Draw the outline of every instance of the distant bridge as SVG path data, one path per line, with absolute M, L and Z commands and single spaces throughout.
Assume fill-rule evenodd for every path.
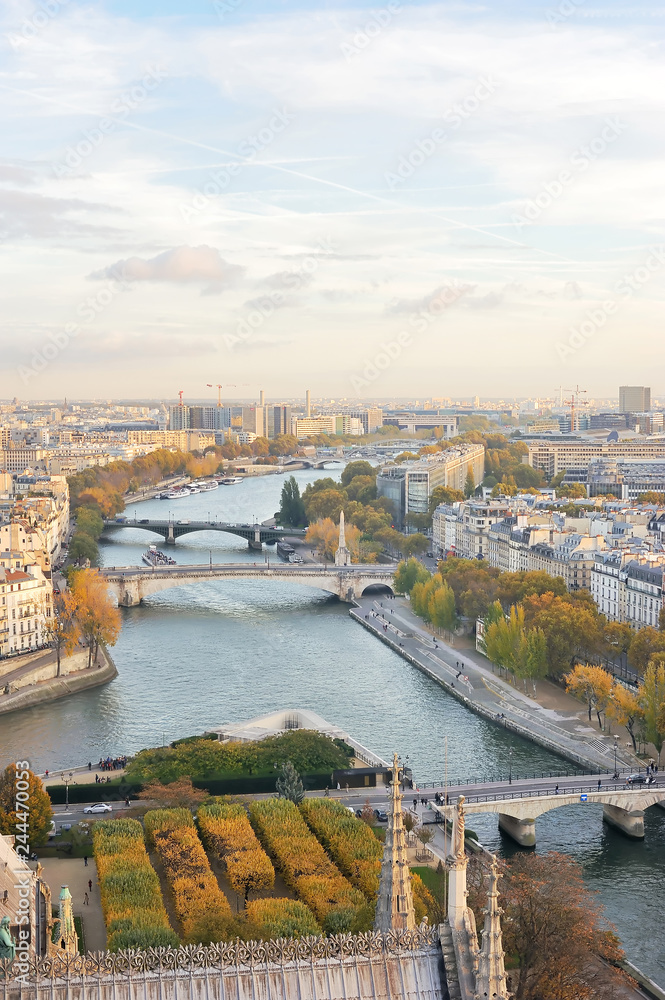
M 219 579 L 264 579 L 295 583 L 323 590 L 337 596 L 342 601 L 351 603 L 372 586 L 392 593 L 393 577 L 396 566 L 358 564 L 347 566 L 316 564 L 290 564 L 277 562 L 276 564 L 258 563 L 234 563 L 142 567 L 111 567 L 100 571 L 117 598 L 119 606 L 130 607 L 140 604 L 144 598 L 169 588 Z
M 603 804 L 603 820 L 633 839 L 644 839 L 644 810 L 665 800 L 665 785 L 627 785 L 608 774 L 591 778 L 578 775 L 567 778 L 537 780 L 525 779 L 520 781 L 492 783 L 485 785 L 448 786 L 448 806 L 431 804 L 434 810 L 449 820 L 455 820 L 456 804 L 459 795 L 464 795 L 464 814 L 498 813 L 500 828 L 523 847 L 536 846 L 535 818 L 553 809 L 571 805 Z
M 173 519 L 165 520 L 139 519 L 133 518 L 120 521 L 116 519 L 104 519 L 104 529 L 140 528 L 161 535 L 167 544 L 175 544 L 176 539 L 189 533 L 203 531 L 215 531 L 234 534 L 247 540 L 250 549 L 261 549 L 263 543 L 273 543 L 286 536 L 293 537 L 304 537 L 307 529 L 277 527 L 256 523 L 231 523 L 216 521 L 177 520 Z

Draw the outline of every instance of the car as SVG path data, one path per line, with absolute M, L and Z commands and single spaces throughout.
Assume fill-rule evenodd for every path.
M 633 773 L 635 774 L 628 775 L 626 779 L 626 784 L 642 784 L 646 783 L 647 779 L 645 775 L 640 773 Z
M 47 836 L 49 838 L 56 836 L 57 832 L 56 823 L 52 819 L 50 826 Z
M 374 815 L 377 821 L 382 822 L 388 822 L 388 816 L 385 810 L 379 809 L 374 809 Z
M 96 804 L 88 806 L 83 809 L 83 813 L 87 814 L 112 813 L 112 808 L 110 804 L 104 803 L 96 803 Z
M 177 523 L 179 525 L 187 525 L 190 523 L 189 520 L 185 519 L 181 519 L 183 520 L 178 520 Z
M 142 519 L 138 522 L 141 524 L 145 524 L 149 523 L 149 519 L 145 518 L 147 519 Z
M 346 807 L 349 812 L 355 816 L 356 814 L 356 809 L 352 806 L 348 806 Z

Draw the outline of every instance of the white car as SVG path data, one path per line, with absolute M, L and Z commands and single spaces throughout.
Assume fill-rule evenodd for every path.
M 104 803 L 99 803 L 86 807 L 82 810 L 84 814 L 112 813 L 112 808 L 110 804 Z

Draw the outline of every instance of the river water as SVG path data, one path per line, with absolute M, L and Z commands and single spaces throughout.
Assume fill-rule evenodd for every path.
M 122 610 L 123 631 L 112 653 L 120 675 L 108 685 L 58 702 L 0 718 L 0 765 L 17 758 L 30 759 L 35 770 L 55 769 L 107 755 L 134 751 L 281 708 L 309 708 L 338 725 L 385 758 L 395 750 L 408 758 L 417 780 L 443 780 L 447 736 L 449 778 L 506 773 L 510 747 L 514 774 L 567 768 L 567 764 L 545 750 L 519 739 L 464 709 L 454 698 L 351 620 L 346 606 L 320 591 L 273 581 L 215 581 L 176 588 L 150 598 L 143 606 Z M 556 850 L 569 853 L 581 863 L 589 886 L 598 891 L 609 919 L 616 925 L 629 958 L 658 982 L 665 985 L 665 932 L 662 919 L 665 876 L 665 811 L 651 808 L 645 816 L 645 841 L 633 843 L 601 823 L 602 807 L 583 805 L 557 809 L 537 819 L 538 851 Z M 284 476 L 270 475 L 176 501 L 148 501 L 127 508 L 128 516 L 184 519 L 263 520 L 276 512 Z M 167 551 L 180 563 L 263 560 L 236 536 L 207 532 L 188 535 Z M 106 566 L 137 565 L 148 543 L 163 544 L 159 537 L 135 528 L 111 532 L 101 543 L 102 561 Z M 514 847 L 498 833 L 495 816 L 474 816 L 471 824 L 487 847 L 508 854 Z M 323 471 L 305 470 L 295 473 L 301 487 L 325 474 L 338 479 L 340 468 Z

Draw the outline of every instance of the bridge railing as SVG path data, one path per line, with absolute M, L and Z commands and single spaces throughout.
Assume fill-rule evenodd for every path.
M 640 793 L 659 791 L 665 796 L 665 786 L 656 784 L 627 785 L 623 783 L 603 784 L 599 789 L 595 784 L 589 785 L 560 788 L 557 793 L 553 788 L 529 790 L 518 790 L 486 795 L 471 795 L 465 796 L 465 803 L 486 803 L 536 798 L 552 798 L 570 795 L 605 794 L 609 792 L 642 792 Z M 454 807 L 456 803 L 450 800 L 447 805 L 449 809 Z M 433 807 L 437 809 L 437 803 L 432 803 Z M 446 808 L 442 802 L 440 808 Z
M 646 766 L 640 767 L 622 767 L 618 766 L 616 770 L 604 768 L 588 769 L 549 770 L 516 772 L 487 776 L 472 776 L 450 779 L 446 783 L 443 778 L 437 781 L 417 782 L 418 790 L 452 788 L 476 785 L 485 785 L 512 781 L 514 783 L 519 781 L 562 778 L 569 777 L 600 776 L 613 774 L 626 775 L 636 773 L 646 773 Z

